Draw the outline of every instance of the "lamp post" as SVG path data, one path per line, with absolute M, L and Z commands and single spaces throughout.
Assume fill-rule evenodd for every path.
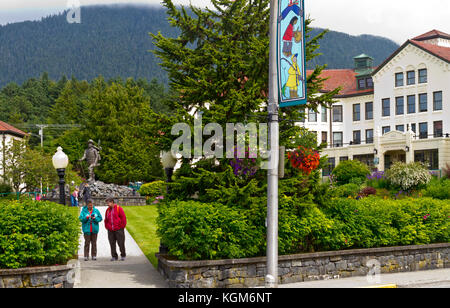
M 167 177 L 166 182 L 168 183 L 172 182 L 172 177 L 174 169 L 175 166 L 177 162 L 177 158 L 169 151 L 167 152 L 164 152 L 161 158 L 161 162 L 165 171 L 166 177 Z M 168 252 L 168 247 L 166 246 L 161 242 L 160 241 L 159 252 L 161 254 L 167 254 Z M 166 193 L 168 193 L 169 189 L 168 185 L 166 185 Z
M 56 170 L 59 177 L 59 185 L 60 191 L 59 195 L 60 198 L 59 203 L 63 205 L 65 205 L 66 204 L 65 199 L 65 182 L 64 178 L 65 174 L 65 169 L 67 168 L 69 160 L 68 159 L 67 155 L 62 151 L 62 147 L 58 147 L 56 152 L 53 157 L 52 160 L 53 165 Z
M 164 153 L 161 158 L 161 162 L 165 171 L 167 178 L 166 182 L 172 182 L 172 177 L 174 168 L 177 162 L 177 158 L 169 151 L 168 152 L 164 152 Z

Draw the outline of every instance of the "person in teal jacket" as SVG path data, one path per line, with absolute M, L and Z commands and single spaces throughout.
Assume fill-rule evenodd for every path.
M 103 219 L 101 215 L 100 211 L 93 206 L 93 202 L 90 198 L 87 203 L 87 206 L 83 207 L 80 214 L 79 219 L 82 223 L 82 229 L 84 236 L 85 241 L 84 250 L 84 255 L 85 261 L 89 261 L 89 251 L 91 246 L 91 252 L 92 260 L 96 260 L 97 250 L 97 237 L 99 230 L 99 224 Z

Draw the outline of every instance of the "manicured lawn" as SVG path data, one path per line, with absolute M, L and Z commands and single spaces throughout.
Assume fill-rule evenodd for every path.
M 160 239 L 156 236 L 156 219 L 158 215 L 157 208 L 155 205 L 150 205 L 146 206 L 123 206 L 127 219 L 127 229 L 151 263 L 156 269 L 157 265 L 157 260 L 155 255 L 159 250 Z

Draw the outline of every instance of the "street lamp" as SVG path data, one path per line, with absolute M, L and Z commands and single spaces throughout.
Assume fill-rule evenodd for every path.
M 167 178 L 167 183 L 172 182 L 172 177 L 174 168 L 177 162 L 177 158 L 172 155 L 171 151 L 167 151 L 169 152 L 166 152 L 162 155 L 161 162 L 165 171 Z
M 53 165 L 57 172 L 59 177 L 60 198 L 59 203 L 63 205 L 65 205 L 66 204 L 65 199 L 65 180 L 64 182 L 65 169 L 67 168 L 69 160 L 68 159 L 67 155 L 62 151 L 62 147 L 58 146 L 57 151 L 54 155 L 52 159 L 52 161 Z
M 173 155 L 171 151 L 167 151 L 169 152 L 164 152 L 161 158 L 161 162 L 165 171 L 167 179 L 166 182 L 168 183 L 172 182 L 172 177 L 174 168 L 177 162 L 177 158 Z M 168 252 L 168 247 L 163 244 L 165 243 L 160 242 L 159 251 L 160 254 L 167 254 Z M 166 185 L 166 193 L 168 193 L 169 189 L 168 185 Z

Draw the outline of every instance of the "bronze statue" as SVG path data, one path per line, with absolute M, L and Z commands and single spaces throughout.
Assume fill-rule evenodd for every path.
M 94 170 L 95 167 L 100 166 L 99 162 L 101 159 L 100 155 L 101 147 L 98 147 L 94 145 L 94 141 L 90 139 L 88 142 L 88 147 L 84 152 L 83 156 L 79 161 L 87 160 L 89 176 L 88 182 L 92 182 L 95 181 L 95 177 Z

